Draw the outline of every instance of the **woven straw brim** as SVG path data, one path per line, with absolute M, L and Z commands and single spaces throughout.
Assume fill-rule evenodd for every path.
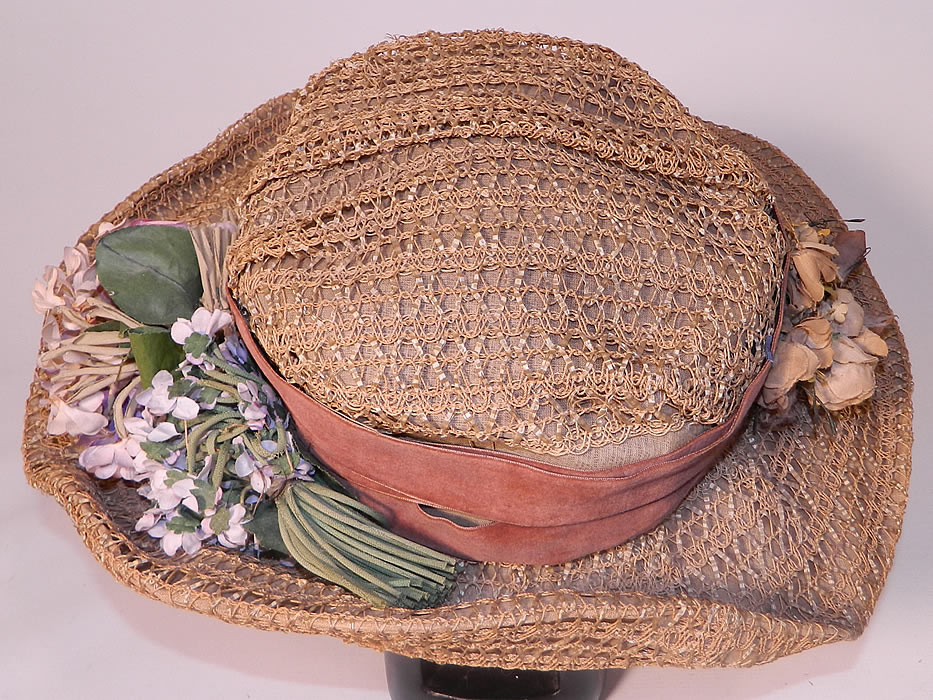
M 23 450 L 29 484 L 55 497 L 69 514 L 90 551 L 117 580 L 148 597 L 234 623 L 265 629 L 331 635 L 351 643 L 445 663 L 541 669 L 584 669 L 652 664 L 688 667 L 758 664 L 828 642 L 856 638 L 866 624 L 890 567 L 906 504 L 911 448 L 911 376 L 902 336 L 896 327 L 886 338 L 891 352 L 878 368 L 875 398 L 830 418 L 800 405 L 791 424 L 775 432 L 763 432 L 752 417 L 740 439 L 666 523 L 625 545 L 561 566 L 543 567 L 472 564 L 466 568 L 448 605 L 430 610 L 375 609 L 358 598 L 295 569 L 212 546 L 188 557 L 166 557 L 152 538 L 132 527 L 145 505 L 130 484 L 98 481 L 79 468 L 75 443 L 47 435 L 47 397 L 35 381 L 27 405 Z M 225 132 L 205 150 L 152 179 L 102 219 L 113 223 L 132 216 L 198 222 L 218 217 L 245 185 L 250 169 L 286 126 L 294 93 L 266 103 Z M 809 178 L 780 151 L 752 136 L 713 126 L 722 138 L 745 150 L 773 190 L 783 210 L 801 219 L 839 218 L 836 210 Z M 891 312 L 866 264 L 856 275 L 852 290 L 874 315 Z M 90 243 L 96 224 L 82 239 Z

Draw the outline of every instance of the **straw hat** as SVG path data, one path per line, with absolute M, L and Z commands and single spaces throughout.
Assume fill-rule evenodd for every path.
M 237 210 L 242 236 L 229 260 L 232 292 L 249 313 L 253 332 L 278 369 L 300 392 L 368 429 L 404 435 L 409 442 L 471 444 L 589 478 L 609 465 L 659 459 L 734 418 L 766 362 L 777 328 L 784 264 L 793 222 L 822 221 L 841 234 L 840 215 L 811 180 L 777 149 L 751 136 L 695 119 L 647 74 L 606 49 L 548 37 L 482 32 L 449 36 L 427 35 L 381 45 L 326 69 L 304 88 L 259 106 L 200 153 L 153 178 L 103 219 L 141 218 L 205 222 Z M 780 427 L 765 429 L 754 413 L 669 519 L 629 542 L 560 565 L 469 563 L 446 605 L 430 610 L 375 609 L 354 596 L 279 565 L 209 548 L 187 558 L 168 558 L 132 527 L 143 507 L 132 487 L 98 482 L 77 468 L 75 445 L 45 435 L 46 412 L 37 383 L 28 402 L 24 448 L 30 483 L 59 498 L 100 563 L 131 588 L 170 604 L 258 628 L 329 634 L 353 643 L 447 663 L 550 669 L 644 665 L 750 665 L 861 633 L 880 592 L 900 530 L 910 469 L 911 379 L 902 336 L 892 329 L 871 400 L 831 416 L 798 403 Z M 462 383 L 439 381 L 444 372 L 372 376 L 376 359 L 359 351 L 368 339 L 333 300 L 360 277 L 341 256 L 358 232 L 393 231 L 417 242 L 411 223 L 433 216 L 442 240 L 419 243 L 418 251 L 442 249 L 432 260 L 405 255 L 398 236 L 393 252 L 432 271 L 451 259 L 470 269 L 445 231 L 458 231 L 460 247 L 516 229 L 524 245 L 524 227 L 485 217 L 485 196 L 496 198 L 496 210 L 520 223 L 525 200 L 538 215 L 526 228 L 541 239 L 540 255 L 567 253 L 568 242 L 598 245 L 597 265 L 611 246 L 627 281 L 651 279 L 654 290 L 638 289 L 637 304 L 610 321 L 647 334 L 640 370 L 607 374 L 627 378 L 622 385 L 594 385 L 596 372 L 563 372 L 557 397 L 626 393 L 633 400 L 589 412 L 569 399 L 536 406 L 541 430 L 529 431 L 530 399 L 548 372 L 469 376 Z M 891 313 L 866 264 L 846 284 L 869 314 Z M 451 362 L 423 324 L 415 329 L 415 359 Z M 465 422 L 455 410 L 464 389 L 482 383 L 489 391 Z M 527 339 L 548 328 L 547 301 L 539 303 L 538 326 L 522 327 Z M 593 356 L 593 350 L 568 343 L 567 367 Z M 332 320 L 334 330 L 310 338 L 309 320 Z M 491 315 L 463 304 L 455 307 L 461 321 Z M 497 258 L 502 269 L 519 269 L 518 252 Z M 595 294 L 580 286 L 578 319 Z M 619 301 L 627 291 L 621 281 L 602 296 Z M 386 267 L 376 251 L 356 264 Z M 308 267 L 314 244 L 328 253 Z M 356 362 L 340 364 L 349 347 L 357 350 Z M 399 397 L 418 410 L 391 410 Z M 526 281 L 533 290 L 547 286 L 540 277 Z M 417 81 L 418 99 L 404 101 Z M 711 240 L 687 240 L 697 230 Z M 426 313 L 396 315 L 425 321 Z M 498 318 L 512 318 L 504 302 Z

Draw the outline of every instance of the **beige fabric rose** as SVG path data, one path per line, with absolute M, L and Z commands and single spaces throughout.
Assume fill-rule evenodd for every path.
M 865 315 L 863 307 L 847 289 L 837 289 L 833 300 L 827 303 L 824 312 L 828 314 L 833 333 L 832 348 L 832 363 L 827 373 L 818 376 L 814 388 L 815 397 L 826 409 L 835 411 L 860 403 L 873 395 L 875 386 L 874 370 L 880 358 L 887 356 L 888 350 L 885 340 L 864 325 Z
M 822 242 L 822 237 L 828 232 L 827 228 L 819 231 L 806 224 L 802 224 L 795 227 L 798 240 L 796 250 L 790 255 L 797 276 L 789 286 L 792 307 L 800 310 L 812 308 L 821 302 L 825 295 L 825 285 L 838 280 L 838 269 L 832 258 L 839 253 L 835 248 Z

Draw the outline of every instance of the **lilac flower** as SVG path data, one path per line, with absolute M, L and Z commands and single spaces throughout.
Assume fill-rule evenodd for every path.
M 230 548 L 239 548 L 245 545 L 249 534 L 242 525 L 243 519 L 246 515 L 246 509 L 241 504 L 236 504 L 228 509 L 210 509 L 205 512 L 206 517 L 202 520 L 201 527 L 206 533 L 216 534 L 219 542 L 224 546 Z
M 303 458 L 295 448 L 295 441 L 292 432 L 288 431 L 286 434 L 286 444 L 287 450 L 291 453 L 296 454 L 298 461 L 294 468 L 295 473 L 299 476 L 310 476 L 314 471 L 314 466 Z
M 156 501 L 160 509 L 164 511 L 170 511 L 182 505 L 196 512 L 199 511 L 199 505 L 193 492 L 196 487 L 194 480 L 190 477 L 178 478 L 181 474 L 180 470 L 157 469 L 150 475 L 149 482 L 151 492 L 149 498 Z
M 245 365 L 250 358 L 249 353 L 242 341 L 236 336 L 229 336 L 220 344 L 219 348 L 221 355 L 224 359 L 232 364 L 241 366 Z
M 61 267 L 47 266 L 42 276 L 35 284 L 33 291 L 33 303 L 37 312 L 42 313 L 65 306 L 78 307 L 85 303 L 97 289 L 99 284 L 95 268 L 91 262 L 87 247 L 80 243 L 74 247 L 66 247 L 64 251 L 63 271 Z
M 249 426 L 253 430 L 261 430 L 265 423 L 268 413 L 267 408 L 260 402 L 258 394 L 258 388 L 255 382 L 251 381 L 237 382 L 237 388 L 240 400 L 238 408 Z
M 310 463 L 300 457 L 298 463 L 295 467 L 295 472 L 302 476 L 307 476 L 311 475 L 314 471 L 314 467 Z
M 100 413 L 104 399 L 104 392 L 100 391 L 90 395 L 72 406 L 66 403 L 57 397 L 53 396 L 48 425 L 48 432 L 53 435 L 60 435 L 66 433 L 73 436 L 84 435 L 95 435 L 108 425 L 109 420 Z
M 228 312 L 220 310 L 210 311 L 203 307 L 199 307 L 193 314 L 190 320 L 179 318 L 171 327 L 171 337 L 176 343 L 183 346 L 188 350 L 189 339 L 195 335 L 200 337 L 200 353 L 186 352 L 186 357 L 189 363 L 199 365 L 204 362 L 203 353 L 210 341 L 219 331 L 232 323 L 232 317 Z
M 201 542 L 211 536 L 199 528 L 181 532 L 170 529 L 169 524 L 174 518 L 168 517 L 167 519 L 157 521 L 148 531 L 149 536 L 160 539 L 161 549 L 169 556 L 174 556 L 180 548 L 187 554 L 195 554 L 201 547 Z
M 80 466 L 99 479 L 107 479 L 116 476 L 124 479 L 138 481 L 145 477 L 138 471 L 135 457 L 140 454 L 141 450 L 139 443 L 133 438 L 126 438 L 115 442 L 87 447 L 78 458 Z
M 140 393 L 137 397 L 137 402 L 147 408 L 151 414 L 158 416 L 169 414 L 180 420 L 192 420 L 199 414 L 199 406 L 197 402 L 186 396 L 173 397 L 169 395 L 169 390 L 175 382 L 172 376 L 167 370 L 161 370 L 153 378 L 151 387 Z
M 245 451 L 237 457 L 234 467 L 236 473 L 240 478 L 249 477 L 251 488 L 259 494 L 263 494 L 271 485 L 272 479 L 275 474 L 274 468 L 271 465 L 259 463 L 249 452 Z M 275 443 L 270 441 L 263 441 L 263 447 L 269 445 L 274 448 Z

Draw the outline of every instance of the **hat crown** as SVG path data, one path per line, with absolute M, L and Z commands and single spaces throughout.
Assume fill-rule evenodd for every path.
M 583 455 L 593 465 L 592 450 L 628 444 L 631 461 L 663 452 L 730 415 L 764 360 L 764 340 L 772 333 L 787 242 L 770 214 L 770 192 L 742 151 L 723 143 L 645 71 L 605 48 L 541 36 L 482 32 L 451 35 L 428 34 L 383 44 L 334 65 L 310 79 L 295 106 L 288 129 L 255 170 L 238 212 L 243 231 L 230 257 L 231 288 L 252 318 L 253 332 L 284 377 L 335 410 L 389 432 L 554 456 Z

